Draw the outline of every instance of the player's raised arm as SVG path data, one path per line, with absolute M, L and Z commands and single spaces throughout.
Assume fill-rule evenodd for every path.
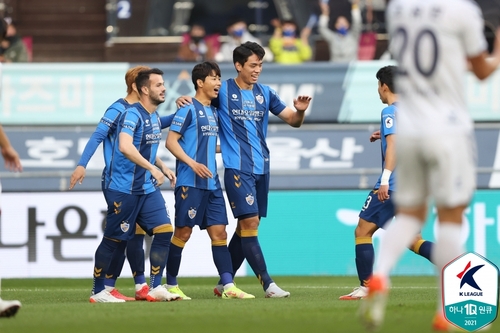
M 296 111 L 291 108 L 287 106 L 278 116 L 281 119 L 291 126 L 294 127 L 300 127 L 303 123 L 305 115 L 305 111 L 306 111 L 312 98 L 313 97 L 307 96 L 298 96 L 294 101 L 294 106 Z
M 500 28 L 496 29 L 496 34 L 493 51 L 491 55 L 488 55 L 486 51 L 474 57 L 468 58 L 472 72 L 475 74 L 478 79 L 483 80 L 487 78 L 491 74 L 495 71 L 500 64 Z

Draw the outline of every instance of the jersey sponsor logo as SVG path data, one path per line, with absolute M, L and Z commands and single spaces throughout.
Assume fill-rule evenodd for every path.
M 241 120 L 260 121 L 264 116 L 264 111 L 254 110 L 245 110 L 233 109 L 231 110 L 233 117 L 237 120 Z
M 386 128 L 392 128 L 394 124 L 394 122 L 393 118 L 389 117 L 388 116 L 385 120 L 385 124 Z
M 188 210 L 188 216 L 190 219 L 194 219 L 196 216 L 197 212 L 196 208 L 192 208 Z
M 120 225 L 120 229 L 125 233 L 129 231 L 130 225 L 128 221 L 122 221 Z
M 203 125 L 199 127 L 202 132 L 202 135 L 206 136 L 217 135 L 218 131 L 218 126 L 216 125 Z
M 255 96 L 256 99 L 259 104 L 262 104 L 264 101 L 264 99 L 262 95 L 260 94 L 259 94 Z
M 252 194 L 248 194 L 245 199 L 246 199 L 247 204 L 249 205 L 253 205 L 254 202 L 254 198 Z

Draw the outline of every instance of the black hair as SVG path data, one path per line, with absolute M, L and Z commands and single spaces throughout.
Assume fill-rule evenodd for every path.
M 242 44 L 234 49 L 233 54 L 233 64 L 240 63 L 243 67 L 249 57 L 253 54 L 257 55 L 260 61 L 265 57 L 265 51 L 262 46 L 254 42 L 247 42 Z
M 160 69 L 156 68 L 150 68 L 152 69 L 140 71 L 137 76 L 135 80 L 136 87 L 140 95 L 142 94 L 142 87 L 149 86 L 150 79 L 150 75 L 153 74 L 163 75 L 164 73 Z
M 394 79 L 396 75 L 397 71 L 397 66 L 387 66 L 380 68 L 376 74 L 376 78 L 380 81 L 381 85 L 386 84 L 392 93 L 396 93 L 394 83 Z
M 194 85 L 195 90 L 197 90 L 198 86 L 197 85 L 197 80 L 201 80 L 203 81 L 209 76 L 213 73 L 217 76 L 221 77 L 221 72 L 219 67 L 216 62 L 210 61 L 205 61 L 194 66 L 194 67 L 192 71 L 192 81 Z
M 8 22 L 3 18 L 1 18 L 0 27 L 0 41 L 4 39 L 5 39 L 7 31 L 8 26 Z

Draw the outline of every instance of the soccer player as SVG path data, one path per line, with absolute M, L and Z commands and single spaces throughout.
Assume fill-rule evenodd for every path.
M 105 197 L 108 207 L 104 235 L 95 255 L 94 278 L 94 294 L 90 298 L 90 302 L 125 302 L 110 294 L 104 287 L 104 280 L 115 251 L 123 251 L 128 241 L 135 233 L 135 221 L 150 235 L 154 235 L 150 255 L 151 268 L 150 273 L 150 289 L 147 296 L 147 301 L 167 301 L 179 299 L 179 295 L 171 293 L 161 284 L 163 271 L 167 262 L 169 248 L 173 230 L 164 200 L 159 188 L 167 176 L 174 187 L 176 176 L 157 156 L 157 151 L 161 138 L 161 124 L 156 109 L 165 99 L 165 88 L 161 69 L 149 69 L 138 73 L 135 83 L 139 96 L 139 102 L 130 107 L 121 115 L 116 132 L 118 136 L 113 148 L 113 153 L 109 162 L 109 176 L 106 180 Z
M 151 69 L 146 66 L 137 66 L 128 70 L 125 76 L 125 80 L 127 87 L 127 97 L 119 99 L 115 102 L 107 109 L 85 147 L 80 160 L 70 179 L 70 183 L 69 190 L 73 189 L 77 182 L 82 185 L 85 174 L 85 170 L 87 165 L 100 143 L 103 142 L 103 152 L 105 164 L 102 180 L 102 189 L 104 192 L 109 176 L 109 164 L 113 150 L 115 139 L 117 136 L 116 130 L 121 114 L 131 105 L 139 101 L 139 97 L 138 92 L 135 86 L 135 79 L 140 71 Z M 109 269 L 105 282 L 105 288 L 114 296 L 127 301 L 136 300 L 145 300 L 149 291 L 144 272 L 145 270 L 143 242 L 146 232 L 136 225 L 136 232 L 135 237 L 127 242 L 126 250 L 128 259 L 133 275 L 136 289 L 135 298 L 128 297 L 120 293 L 115 287 L 117 279 L 121 273 L 125 259 L 125 253 L 117 251 Z M 173 115 L 160 118 L 162 129 L 168 127 L 173 119 Z
M 435 202 L 439 222 L 437 239 L 431 256 L 440 274 L 444 266 L 464 252 L 460 239 L 463 213 L 474 193 L 476 182 L 474 124 L 467 112 L 464 87 L 464 78 L 467 68 L 467 59 L 473 72 L 479 79 L 484 79 L 494 72 L 500 63 L 500 42 L 498 29 L 491 59 L 487 58 L 487 45 L 483 32 L 484 23 L 479 6 L 470 0 L 392 0 L 389 4 L 387 13 L 391 52 L 397 60 L 399 69 L 396 85 L 399 98 L 397 152 L 398 167 L 396 201 L 397 212 L 396 219 L 388 228 L 385 236 L 381 243 L 380 250 L 369 285 L 368 295 L 360 310 L 361 317 L 369 328 L 377 328 L 383 321 L 389 285 L 388 275 L 404 250 L 419 232 L 426 218 L 428 198 L 432 198 Z M 447 331 L 451 325 L 444 319 L 441 293 L 439 289 L 437 311 L 433 324 L 434 330 Z
M 373 234 L 380 228 L 384 228 L 385 224 L 393 219 L 395 211 L 392 195 L 395 189 L 394 172 L 396 164 L 395 139 L 396 127 L 396 108 L 397 96 L 394 85 L 394 77 L 397 70 L 397 66 L 384 66 L 375 74 L 378 81 L 378 91 L 381 101 L 388 106 L 382 110 L 380 129 L 372 134 L 369 141 L 374 142 L 380 138 L 381 142 L 382 162 L 382 173 L 373 189 L 368 196 L 360 212 L 358 224 L 355 230 L 355 260 L 360 286 L 355 288 L 351 293 L 341 296 L 339 300 L 358 300 L 367 296 L 367 286 L 368 278 L 372 275 L 374 255 L 374 250 L 372 240 Z M 413 243 L 410 249 L 430 260 L 432 243 L 424 240 L 419 236 Z
M 262 68 L 265 51 L 258 43 L 246 42 L 233 50 L 233 61 L 238 77 L 223 81 L 218 97 L 212 100 L 212 104 L 218 108 L 221 153 L 225 169 L 224 177 L 225 187 L 234 217 L 238 219 L 238 225 L 229 245 L 232 260 L 233 277 L 246 257 L 249 264 L 263 287 L 266 297 L 280 298 L 289 297 L 290 293 L 277 286 L 268 273 L 263 253 L 258 240 L 258 229 L 261 218 L 267 215 L 270 170 L 269 166 L 270 158 L 266 140 L 269 111 L 293 127 L 300 127 L 304 120 L 305 112 L 311 100 L 311 96 L 298 96 L 294 101 L 295 110 L 285 105 L 273 89 L 268 86 L 257 83 Z M 220 280 L 213 292 L 220 297 L 224 290 Z M 176 101 L 179 106 L 190 102 L 190 97 L 183 96 Z
M 182 251 L 190 237 L 194 226 L 198 225 L 200 229 L 206 229 L 213 245 L 211 247 L 214 262 L 218 270 L 223 287 L 222 298 L 250 299 L 256 297 L 237 288 L 233 282 L 233 271 L 230 254 L 227 245 L 226 225 L 228 224 L 225 203 L 217 172 L 216 159 L 218 127 L 217 113 L 215 107 L 211 105 L 211 101 L 218 96 L 221 85 L 221 71 L 216 63 L 207 61 L 196 65 L 192 71 L 192 79 L 196 92 L 192 105 L 182 107 L 177 111 L 167 138 L 166 146 L 177 159 L 176 170 L 177 181 L 175 191 L 175 229 L 170 248 L 167 270 L 167 288 L 170 292 L 180 294 L 183 300 L 190 300 L 178 286 L 177 277 L 181 260 Z
M 22 172 L 22 165 L 20 161 L 19 155 L 15 149 L 12 146 L 8 137 L 4 131 L 4 130 L 0 123 L 0 151 L 3 157 L 5 164 L 5 166 L 8 170 L 16 172 Z M 0 317 L 10 317 L 15 315 L 21 306 L 20 301 L 16 300 L 2 300 L 0 297 Z M 7 29 L 7 23 L 4 19 L 0 19 L 0 41 L 4 39 L 6 35 Z M 1 182 L 0 184 L 0 198 L 1 196 Z M 1 215 L 1 207 L 0 209 L 0 217 Z

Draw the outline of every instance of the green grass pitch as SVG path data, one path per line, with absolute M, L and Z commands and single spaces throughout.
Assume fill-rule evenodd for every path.
M 47 332 L 56 333 L 121 332 L 198 332 L 202 333 L 247 332 L 257 333 L 264 332 L 302 333 L 329 332 L 366 332 L 357 319 L 358 301 L 339 301 L 338 297 L 350 291 L 356 284 L 356 277 L 275 277 L 276 283 L 292 293 L 289 299 L 266 299 L 256 278 L 237 278 L 236 282 L 241 289 L 256 295 L 255 300 L 224 300 L 214 297 L 212 291 L 217 278 L 180 278 L 179 283 L 184 292 L 194 299 L 188 301 L 166 302 L 162 303 L 132 302 L 116 304 L 91 304 L 88 300 L 92 279 L 7 279 L 2 281 L 2 299 L 19 299 L 24 305 L 15 317 L 0 319 L 0 333 L 34 333 Z M 431 332 L 430 324 L 436 307 L 436 281 L 434 277 L 393 277 L 386 321 L 380 332 Z M 131 278 L 118 279 L 117 287 L 124 294 L 133 296 L 133 282 Z M 491 332 L 499 332 L 498 325 L 493 325 Z

